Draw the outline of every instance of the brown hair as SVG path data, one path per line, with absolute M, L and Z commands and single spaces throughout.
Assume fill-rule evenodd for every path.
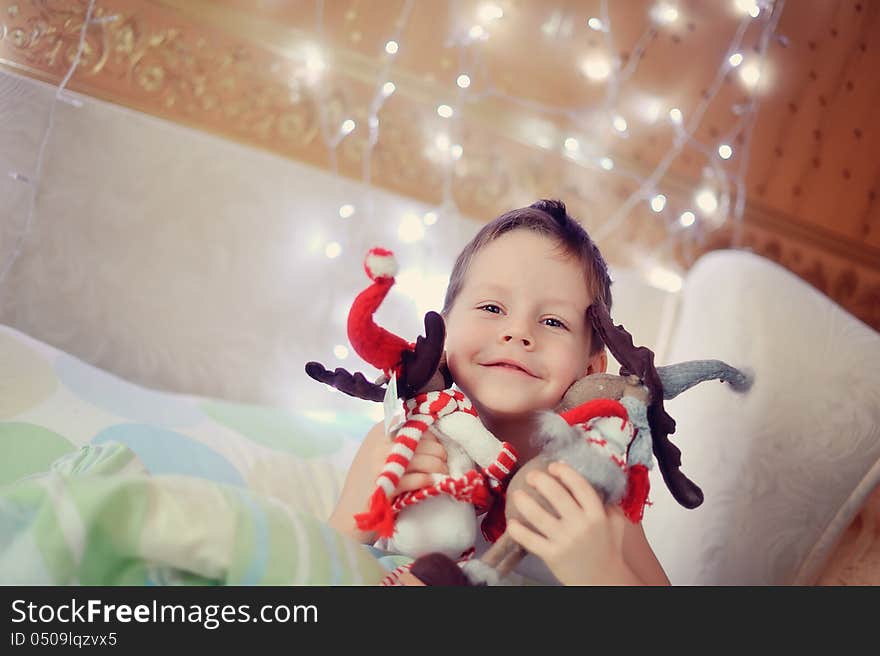
M 612 303 L 611 282 L 606 263 L 599 249 L 579 222 L 568 214 L 564 203 L 559 200 L 541 200 L 527 207 L 512 210 L 503 214 L 484 226 L 459 254 L 452 271 L 444 302 L 442 315 L 447 316 L 463 286 L 465 277 L 473 259 L 480 250 L 503 234 L 519 229 L 527 229 L 549 237 L 557 241 L 564 251 L 578 260 L 583 266 L 589 293 L 593 301 L 601 300 L 610 311 Z M 591 336 L 591 356 L 604 348 L 604 342 L 594 327 Z

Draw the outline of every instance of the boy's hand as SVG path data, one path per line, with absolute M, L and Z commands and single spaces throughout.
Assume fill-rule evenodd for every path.
M 392 497 L 408 491 L 414 491 L 434 484 L 433 474 L 448 475 L 447 456 L 445 449 L 436 437 L 428 431 L 420 438 L 413 456 Z
M 525 491 L 519 489 L 508 499 L 539 532 L 531 530 L 516 520 L 509 521 L 507 527 L 510 536 L 525 549 L 542 559 L 557 579 L 565 585 L 617 585 L 635 582 L 633 574 L 624 562 L 622 547 L 626 519 L 620 507 L 605 507 L 593 487 L 573 468 L 562 462 L 549 464 L 548 473 L 535 470 L 525 479 L 547 500 L 558 516 L 546 510 Z

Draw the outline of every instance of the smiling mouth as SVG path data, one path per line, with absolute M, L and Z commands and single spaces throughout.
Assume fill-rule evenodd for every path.
M 500 368 L 508 370 L 522 374 L 529 377 L 535 378 L 535 376 L 521 367 L 512 364 L 506 363 L 494 363 L 490 364 L 482 365 L 491 368 Z

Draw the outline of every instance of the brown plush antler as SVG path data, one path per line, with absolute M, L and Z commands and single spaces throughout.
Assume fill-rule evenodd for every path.
M 307 363 L 305 367 L 306 373 L 312 378 L 320 382 L 331 386 L 351 396 L 366 400 L 381 402 L 385 394 L 384 388 L 369 381 L 359 372 L 352 374 L 343 368 L 336 368 L 334 372 L 330 372 L 320 363 L 312 361 Z
M 420 392 L 446 389 L 452 386 L 452 380 L 445 363 L 444 349 L 445 343 L 445 323 L 441 315 L 432 311 L 425 314 L 425 337 L 419 336 L 412 350 L 406 350 L 401 353 L 401 373 L 398 388 L 398 396 L 403 399 L 410 398 Z M 362 373 L 358 372 L 353 374 L 343 368 L 338 368 L 332 373 L 320 363 L 312 361 L 306 364 L 305 370 L 310 377 L 354 397 L 377 402 L 383 401 L 386 391 L 383 386 L 368 381 Z
M 431 311 L 425 314 L 425 337 L 418 336 L 413 350 L 403 352 L 401 358 L 402 363 L 399 390 L 400 398 L 410 398 L 421 391 L 430 391 L 446 389 L 451 386 L 452 382 L 445 365 L 444 352 L 446 331 L 443 317 L 436 312 Z M 439 380 L 432 379 L 439 374 Z
M 692 509 L 700 505 L 704 498 L 701 489 L 681 472 L 681 451 L 667 439 L 675 430 L 675 421 L 663 408 L 663 389 L 661 381 L 653 362 L 654 353 L 646 347 L 635 347 L 631 336 L 622 325 L 614 325 L 607 309 L 600 300 L 588 307 L 588 316 L 611 352 L 625 371 L 636 376 L 643 381 L 650 393 L 647 415 L 651 430 L 652 448 L 665 482 L 673 496 L 682 506 Z

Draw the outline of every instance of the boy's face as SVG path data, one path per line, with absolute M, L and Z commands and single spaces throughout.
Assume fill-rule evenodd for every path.
M 488 419 L 508 419 L 555 407 L 571 384 L 586 373 L 604 369 L 604 351 L 590 359 L 590 331 L 585 312 L 591 302 L 582 267 L 575 259 L 560 252 L 552 239 L 522 228 L 504 234 L 483 248 L 473 259 L 460 292 L 448 314 L 446 347 L 449 366 L 456 383 L 474 404 L 481 416 Z

